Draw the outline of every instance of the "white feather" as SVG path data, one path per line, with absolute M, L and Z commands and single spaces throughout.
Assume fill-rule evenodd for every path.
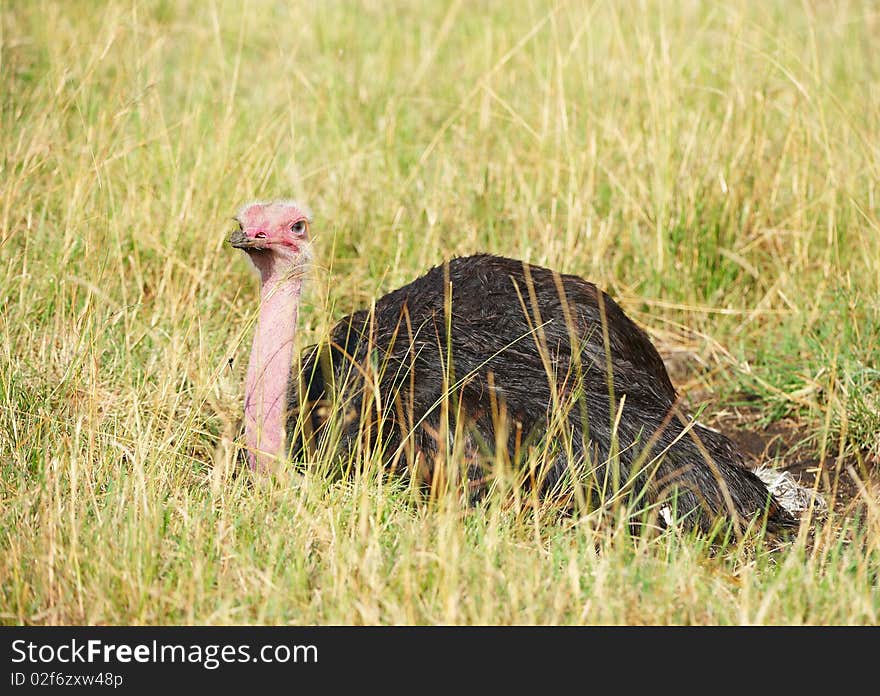
M 827 509 L 827 503 L 820 495 L 811 489 L 800 485 L 789 472 L 762 466 L 753 472 L 764 482 L 768 489 L 785 509 L 794 514 L 802 512 L 812 506 L 817 511 L 823 511 Z

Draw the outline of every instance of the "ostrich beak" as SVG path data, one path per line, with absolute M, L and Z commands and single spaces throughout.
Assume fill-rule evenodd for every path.
M 254 239 L 247 236 L 243 230 L 240 229 L 233 232 L 229 238 L 228 241 L 232 247 L 244 250 L 258 248 L 262 248 L 261 240 Z

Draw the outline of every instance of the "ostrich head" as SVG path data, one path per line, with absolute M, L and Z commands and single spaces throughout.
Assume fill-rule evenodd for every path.
M 310 215 L 304 207 L 292 200 L 261 201 L 245 204 L 234 218 L 238 226 L 229 239 L 231 246 L 244 250 L 260 274 L 263 284 L 301 275 L 311 257 L 310 230 Z
M 303 207 L 291 200 L 269 202 L 256 202 L 245 205 L 236 216 L 238 228 L 229 239 L 231 246 L 244 250 L 261 276 L 261 293 L 259 313 L 245 385 L 245 431 L 249 465 L 255 470 L 270 470 L 283 454 L 285 435 L 284 428 L 285 402 L 292 364 L 296 326 L 303 275 L 311 256 L 311 245 L 309 239 L 309 215 Z

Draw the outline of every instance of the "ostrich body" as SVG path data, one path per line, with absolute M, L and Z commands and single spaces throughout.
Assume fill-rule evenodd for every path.
M 341 456 L 377 447 L 386 466 L 414 474 L 430 485 L 436 484 L 457 441 L 470 498 L 476 499 L 487 489 L 499 448 L 514 467 L 537 447 L 544 459 L 522 479 L 542 495 L 553 494 L 567 475 L 591 477 L 586 487 L 601 497 L 625 489 L 636 507 L 657 506 L 666 519 L 672 498 L 686 525 L 708 530 L 718 517 L 745 523 L 763 512 L 771 531 L 791 526 L 795 521 L 745 465 L 733 442 L 682 414 L 662 359 L 646 335 L 610 297 L 585 280 L 514 260 L 484 254 L 453 259 L 377 300 L 371 310 L 356 311 L 335 324 L 328 344 L 309 347 L 294 361 L 293 343 L 304 269 L 310 256 L 308 214 L 293 201 L 251 204 L 240 210 L 230 244 L 246 252 L 261 275 L 261 306 L 246 379 L 245 436 L 251 468 L 268 469 L 279 459 L 304 460 L 315 445 L 328 445 Z

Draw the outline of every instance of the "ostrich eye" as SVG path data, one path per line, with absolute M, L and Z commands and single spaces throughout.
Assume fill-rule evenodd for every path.
M 306 227 L 306 223 L 304 220 L 300 220 L 290 225 L 290 231 L 300 236 L 301 236 L 305 233 Z

